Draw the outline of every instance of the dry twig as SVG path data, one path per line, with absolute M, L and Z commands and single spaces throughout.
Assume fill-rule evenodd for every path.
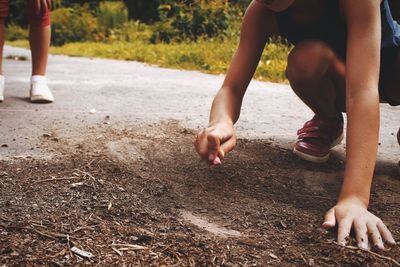
M 36 184 L 46 182 L 56 181 L 65 180 L 71 180 L 82 179 L 78 177 L 74 177 L 60 178 L 54 178 L 56 177 L 48 179 L 47 179 L 36 181 L 33 183 Z
M 129 244 L 112 244 L 109 246 L 116 247 L 120 247 L 133 250 L 147 250 L 150 249 L 144 246 Z M 121 248 L 120 250 L 122 250 Z
M 394 259 L 390 257 L 384 256 L 375 252 L 371 251 L 372 250 L 361 249 L 357 247 L 353 246 L 344 246 L 334 241 L 332 243 L 336 245 L 350 250 L 359 251 L 365 252 L 370 254 L 378 258 L 390 261 L 391 262 L 395 265 L 398 266 L 400 266 L 400 263 Z

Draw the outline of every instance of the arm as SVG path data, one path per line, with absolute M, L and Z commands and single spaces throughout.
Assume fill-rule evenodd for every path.
M 354 227 L 359 247 L 368 248 L 368 232 L 372 243 L 379 248 L 384 248 L 381 236 L 389 244 L 395 244 L 393 238 L 381 220 L 367 211 L 369 202 L 372 179 L 377 155 L 379 128 L 379 96 L 378 89 L 380 58 L 381 28 L 380 7 L 380 0 L 341 0 L 348 29 L 348 35 L 346 69 L 346 108 L 348 117 L 347 134 L 347 145 L 346 166 L 343 184 L 337 205 L 327 215 L 324 225 L 333 226 L 336 220 L 339 222 L 338 241 L 343 244 L 352 227 Z
M 208 128 L 198 134 L 197 139 L 195 143 L 196 149 L 202 158 L 213 161 L 216 156 L 223 158 L 225 154 L 234 148 L 236 140 L 233 128 L 234 123 L 238 120 L 244 95 L 256 69 L 267 40 L 278 32 L 274 14 L 263 4 L 257 1 L 253 1 L 247 10 L 243 20 L 239 47 L 234 55 L 223 85 L 215 97 L 212 104 Z

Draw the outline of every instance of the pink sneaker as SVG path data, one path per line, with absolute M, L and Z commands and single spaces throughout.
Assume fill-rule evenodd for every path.
M 343 119 L 331 118 L 321 118 L 314 116 L 312 120 L 306 122 L 302 128 L 298 130 L 298 140 L 295 145 L 293 152 L 301 158 L 305 160 L 317 163 L 326 162 L 329 158 L 331 149 L 343 140 Z

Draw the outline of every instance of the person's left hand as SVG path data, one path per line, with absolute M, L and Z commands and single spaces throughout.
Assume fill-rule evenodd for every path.
M 50 0 L 33 0 L 36 2 L 34 3 L 35 9 L 35 13 L 38 14 L 43 14 L 49 10 L 51 10 L 52 1 Z
M 369 212 L 363 202 L 356 198 L 351 198 L 349 199 L 339 200 L 336 206 L 331 209 L 326 213 L 323 225 L 324 228 L 328 229 L 333 228 L 338 222 L 338 229 L 337 242 L 344 246 L 347 244 L 351 229 L 353 228 L 356 238 L 357 243 L 359 248 L 364 249 L 376 248 L 382 250 L 386 249 L 385 245 L 388 247 L 396 245 L 396 243 L 391 233 L 381 219 Z

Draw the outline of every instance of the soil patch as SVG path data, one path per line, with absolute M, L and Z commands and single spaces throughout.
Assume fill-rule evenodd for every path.
M 290 151 L 274 146 L 269 140 L 240 140 L 236 151 L 230 154 L 222 167 L 208 166 L 197 158 L 192 144 L 194 132 L 172 121 L 156 125 L 125 125 L 122 129 L 105 124 L 78 132 L 79 138 L 50 134 L 43 136 L 42 143 L 58 155 L 51 159 L 38 160 L 24 157 L 0 162 L 0 265 L 43 266 L 91 265 L 96 266 L 118 265 L 159 266 L 263 266 L 268 265 L 285 266 L 290 265 L 347 266 L 395 266 L 400 260 L 400 250 L 397 246 L 390 251 L 378 255 L 354 249 L 341 247 L 335 244 L 335 231 L 325 231 L 320 227 L 324 212 L 334 204 L 340 187 L 343 163 L 334 158 L 324 165 L 310 164 L 295 158 Z M 400 182 L 395 170 L 377 174 L 373 189 L 371 210 L 385 221 L 396 238 L 400 239 Z

